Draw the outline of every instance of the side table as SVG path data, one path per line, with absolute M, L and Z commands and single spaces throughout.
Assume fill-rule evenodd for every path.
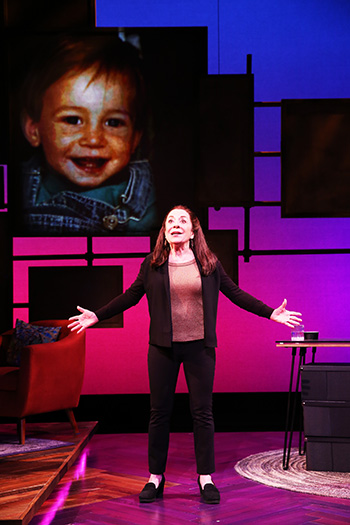
M 297 395 L 300 390 L 301 367 L 305 364 L 306 356 L 308 347 L 312 349 L 312 363 L 314 363 L 317 348 L 326 347 L 350 347 L 350 340 L 309 340 L 300 341 L 276 341 L 276 348 L 287 348 L 291 349 L 291 366 L 286 419 L 284 440 L 283 459 L 283 469 L 287 470 L 289 466 L 290 455 L 295 422 L 296 409 L 297 405 Z M 298 348 L 299 350 L 299 359 L 294 391 L 293 390 L 293 380 L 295 373 L 295 362 Z M 300 427 L 299 436 L 299 454 L 303 454 L 302 447 L 302 430 Z M 292 403 L 292 394 L 294 394 L 293 399 Z

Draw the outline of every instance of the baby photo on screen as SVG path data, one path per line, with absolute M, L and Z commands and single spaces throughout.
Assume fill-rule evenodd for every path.
M 10 110 L 13 127 L 10 168 L 12 173 L 12 206 L 18 233 L 34 235 L 47 234 L 103 235 L 124 233 L 128 234 L 150 232 L 158 226 L 158 202 L 171 206 L 171 185 L 175 183 L 171 165 L 176 151 L 177 161 L 188 166 L 177 175 L 177 184 L 193 180 L 193 161 L 188 162 L 188 155 L 180 140 L 186 140 L 186 126 L 194 136 L 194 118 L 184 105 L 175 100 L 183 98 L 181 86 L 186 83 L 189 108 L 194 98 L 199 69 L 205 75 L 205 48 L 206 34 L 200 40 L 203 58 L 190 74 L 189 57 L 172 64 L 170 46 L 162 46 L 159 37 L 163 35 L 164 45 L 169 38 L 181 58 L 186 41 L 193 41 L 197 32 L 190 29 L 184 39 L 174 31 L 157 31 L 149 29 L 128 34 L 121 30 L 100 30 L 70 34 L 54 33 L 27 35 L 25 55 L 18 52 L 24 46 L 9 46 L 10 64 Z M 182 108 L 175 118 L 182 124 L 184 138 L 179 140 L 178 123 L 174 126 L 175 113 L 181 104 Z M 170 157 L 162 143 L 162 139 L 173 145 Z M 187 194 L 191 196 L 191 182 L 187 182 Z M 192 51 L 198 58 L 197 45 Z M 187 115 L 187 121 L 181 117 L 185 111 Z M 165 186 L 169 190 L 162 199 Z M 24 35 L 18 37 L 23 44 Z

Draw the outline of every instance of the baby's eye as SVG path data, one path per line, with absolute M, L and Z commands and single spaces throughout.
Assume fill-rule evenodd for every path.
M 116 128 L 124 126 L 126 126 L 126 122 L 124 119 L 118 118 L 111 118 L 106 121 L 106 125 L 112 127 Z
M 62 118 L 62 121 L 67 124 L 72 125 L 77 125 L 82 124 L 82 120 L 80 117 L 76 116 L 66 116 Z

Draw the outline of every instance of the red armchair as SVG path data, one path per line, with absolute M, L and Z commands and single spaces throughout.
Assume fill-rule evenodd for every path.
M 21 351 L 21 362 L 19 367 L 0 366 L 0 417 L 15 417 L 18 421 L 17 426 L 20 443 L 25 444 L 25 420 L 27 416 L 61 410 L 66 411 L 75 433 L 79 432 L 72 409 L 78 406 L 83 382 L 85 363 L 85 331 L 79 334 L 70 331 L 67 327 L 69 320 L 48 320 L 44 321 L 31 322 L 31 324 L 45 326 L 62 326 L 57 342 L 35 344 L 24 347 Z M 5 347 L 8 343 L 14 330 L 9 330 L 0 336 L 0 346 Z

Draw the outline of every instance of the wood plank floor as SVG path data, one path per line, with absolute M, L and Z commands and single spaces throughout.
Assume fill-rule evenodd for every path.
M 57 423 L 28 425 L 26 435 L 30 437 L 58 440 L 67 442 L 67 446 L 54 449 L 16 455 L 0 458 L 0 525 L 26 525 L 38 511 L 43 503 L 49 496 L 60 480 L 77 459 L 92 436 L 97 425 L 96 421 L 87 423 L 79 423 L 79 433 L 75 436 L 69 423 Z M 1 433 L 15 435 L 15 425 L 1 425 Z
M 152 504 L 139 504 L 138 494 L 147 480 L 147 436 L 143 434 L 122 434 L 94 435 L 77 460 L 33 518 L 29 525 L 69 525 L 73 524 L 102 525 L 143 525 L 220 524 L 298 525 L 311 524 L 338 525 L 350 523 L 350 500 L 313 496 L 265 486 L 241 477 L 234 471 L 234 465 L 240 459 L 254 453 L 283 448 L 283 433 L 254 432 L 250 433 L 216 433 L 216 453 L 217 471 L 214 478 L 221 492 L 221 503 L 217 505 L 206 505 L 200 501 L 194 459 L 192 434 L 182 433 L 171 434 L 164 498 Z

